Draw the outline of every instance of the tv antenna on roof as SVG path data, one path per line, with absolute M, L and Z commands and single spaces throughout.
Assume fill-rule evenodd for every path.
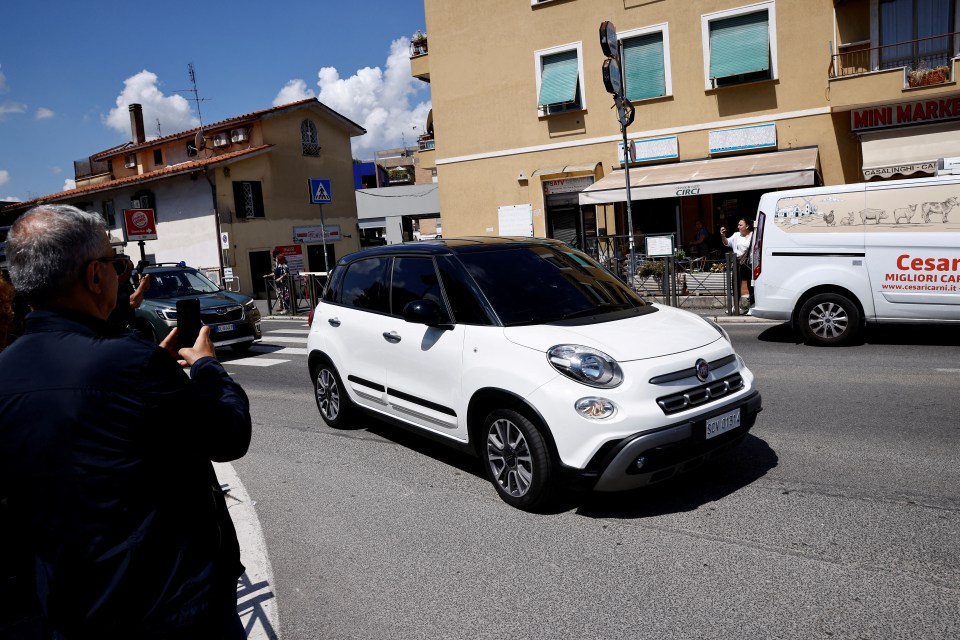
M 200 124 L 195 139 L 195 147 L 198 151 L 206 148 L 206 141 L 203 134 L 203 124 L 200 103 L 209 99 L 199 97 L 196 80 L 196 74 L 192 63 L 188 63 L 188 72 L 191 83 L 191 89 L 183 90 L 193 94 L 192 101 L 196 103 L 196 107 Z

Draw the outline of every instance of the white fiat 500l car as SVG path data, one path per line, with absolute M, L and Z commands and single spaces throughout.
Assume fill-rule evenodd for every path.
M 697 465 L 721 449 L 740 440 L 753 425 L 762 403 L 751 375 L 720 326 L 684 311 L 647 303 L 586 255 L 557 241 L 525 238 L 460 238 L 378 247 L 345 256 L 337 264 L 314 314 L 308 340 L 309 368 L 321 417 L 331 428 L 349 425 L 359 409 L 478 455 L 492 483 L 504 501 L 523 510 L 543 507 L 563 480 L 575 480 L 599 492 L 641 487 Z

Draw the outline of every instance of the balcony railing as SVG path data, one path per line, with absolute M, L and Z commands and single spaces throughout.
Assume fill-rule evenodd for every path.
M 428 41 L 426 35 L 421 32 L 418 32 L 411 41 L 410 46 L 410 56 L 411 58 L 427 54 L 428 52 Z
M 921 39 L 900 42 L 877 47 L 868 47 L 868 43 L 841 45 L 840 52 L 832 56 L 829 72 L 830 79 L 864 74 L 888 69 L 905 68 L 909 71 L 934 69 L 948 67 L 947 76 L 943 81 L 949 78 L 951 61 L 960 48 L 960 31 Z
M 418 147 L 420 151 L 435 150 L 435 140 L 432 136 L 426 137 L 426 136 L 418 139 Z

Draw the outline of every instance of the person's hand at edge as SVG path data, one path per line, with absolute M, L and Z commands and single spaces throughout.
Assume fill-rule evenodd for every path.
M 184 348 L 177 351 L 176 347 L 177 341 L 177 327 L 173 328 L 166 338 L 161 342 L 160 347 L 167 351 L 182 367 L 192 366 L 198 360 L 204 357 L 215 357 L 215 348 L 209 336 L 211 330 L 206 325 L 201 327 L 197 340 L 192 347 Z
M 141 279 L 135 291 L 130 295 L 130 307 L 133 309 L 139 308 L 144 298 L 145 292 L 150 286 L 152 279 L 152 274 L 146 274 Z

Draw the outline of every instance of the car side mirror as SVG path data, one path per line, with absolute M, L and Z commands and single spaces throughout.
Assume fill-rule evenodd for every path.
M 431 327 L 450 328 L 454 325 L 449 320 L 444 310 L 433 300 L 422 299 L 407 303 L 404 307 L 402 314 L 405 321 L 413 323 L 424 324 Z

